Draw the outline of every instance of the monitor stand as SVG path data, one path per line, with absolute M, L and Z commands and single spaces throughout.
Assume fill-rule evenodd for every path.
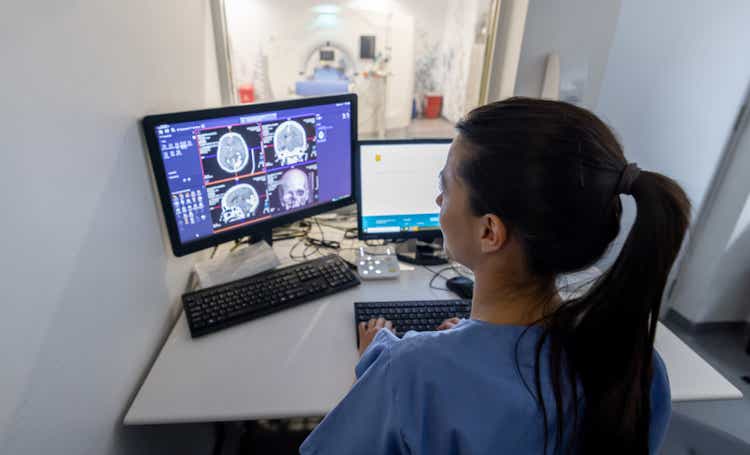
M 241 243 L 246 243 L 250 245 L 255 243 L 260 242 L 265 240 L 269 246 L 272 246 L 273 240 L 272 229 L 269 228 L 255 233 L 255 234 L 244 239 Z
M 423 242 L 416 239 L 410 239 L 397 245 L 396 249 L 396 253 L 398 260 L 407 263 L 418 265 L 438 265 L 448 263 L 448 261 L 442 254 L 442 249 L 438 244 Z

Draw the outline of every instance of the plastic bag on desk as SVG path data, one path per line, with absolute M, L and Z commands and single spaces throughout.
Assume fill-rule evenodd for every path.
M 197 263 L 194 267 L 194 274 L 197 281 L 195 289 L 205 288 L 258 274 L 265 271 L 273 269 L 279 266 L 280 262 L 274 251 L 267 242 L 261 241 L 236 250 L 220 257 Z

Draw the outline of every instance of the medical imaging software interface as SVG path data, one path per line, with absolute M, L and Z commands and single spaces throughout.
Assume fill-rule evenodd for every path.
M 351 196 L 351 133 L 350 129 L 351 103 L 343 102 L 325 105 L 179 123 L 157 125 L 156 133 L 167 177 L 173 211 L 182 244 L 294 211 Z
M 439 208 L 435 202 L 439 191 L 438 176 L 447 159 L 450 143 L 414 143 L 370 144 L 360 146 L 361 200 L 362 231 L 368 234 L 384 234 L 408 231 L 439 231 Z

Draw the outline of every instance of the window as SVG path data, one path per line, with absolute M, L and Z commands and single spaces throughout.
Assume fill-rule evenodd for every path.
M 232 102 L 259 102 L 346 92 L 358 93 L 359 100 L 359 138 L 386 137 L 452 137 L 454 123 L 469 110 L 479 104 L 486 91 L 487 63 L 496 22 L 498 0 L 471 0 L 458 2 L 453 0 L 358 0 L 321 2 L 313 0 L 223 0 L 223 7 L 226 35 L 219 41 L 227 43 L 228 68 L 226 85 L 230 88 Z

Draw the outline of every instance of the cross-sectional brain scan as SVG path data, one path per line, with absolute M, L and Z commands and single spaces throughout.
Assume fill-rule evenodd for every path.
M 260 202 L 258 194 L 252 185 L 243 183 L 231 187 L 223 196 L 221 200 L 221 214 L 220 221 L 225 224 L 231 223 L 237 221 L 250 217 L 256 210 Z
M 221 136 L 218 143 L 217 158 L 218 164 L 225 172 L 232 173 L 237 173 L 246 167 L 251 156 L 245 141 L 239 133 L 229 132 Z
M 279 193 L 282 207 L 287 210 L 303 206 L 309 203 L 311 199 L 311 193 L 309 185 L 309 181 L 306 173 L 298 169 L 291 169 L 283 174 L 279 182 Z
M 307 159 L 307 151 L 308 147 L 305 129 L 299 123 L 290 120 L 282 123 L 277 127 L 274 133 L 274 147 L 277 159 L 281 165 L 288 165 L 298 163 Z

